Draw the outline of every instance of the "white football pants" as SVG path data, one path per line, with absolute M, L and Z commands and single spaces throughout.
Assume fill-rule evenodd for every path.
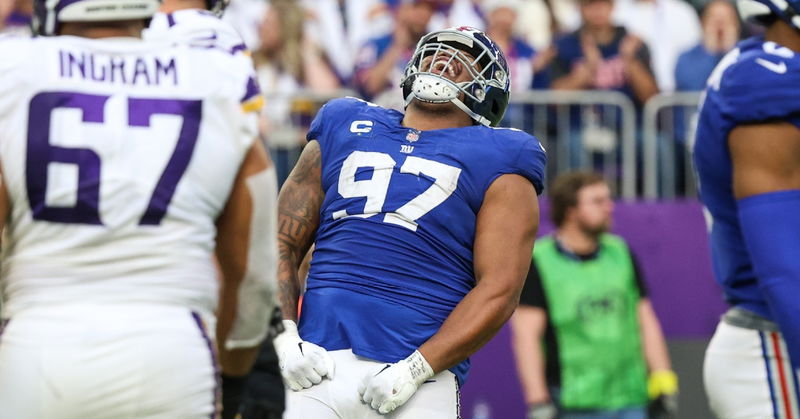
M 798 411 L 798 386 L 797 373 L 792 369 L 784 341 L 780 334 L 775 332 L 747 329 L 720 322 L 706 352 L 704 367 L 704 381 L 711 408 L 719 419 L 768 419 L 800 418 Z
M 386 363 L 369 360 L 355 356 L 350 349 L 329 352 L 335 364 L 334 379 L 324 378 L 322 382 L 310 388 L 295 392 L 287 389 L 286 409 L 283 419 L 417 419 L 421 418 L 454 419 L 459 418 L 459 390 L 455 375 L 449 371 L 440 372 L 422 385 L 406 403 L 388 415 L 381 415 L 359 399 L 358 386 L 363 376 L 369 373 L 377 373 Z
M 217 414 L 218 389 L 215 357 L 209 337 L 204 331 L 200 317 L 185 308 L 142 304 L 88 305 L 57 305 L 33 308 L 21 312 L 9 321 L 0 338 L 0 419 L 157 419 L 177 419 L 214 418 Z

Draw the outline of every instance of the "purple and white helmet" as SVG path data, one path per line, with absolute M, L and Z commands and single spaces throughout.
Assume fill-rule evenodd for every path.
M 471 27 L 462 26 L 432 32 L 424 36 L 418 43 L 414 54 L 407 66 L 401 84 L 406 106 L 414 99 L 431 103 L 441 103 L 450 102 L 466 113 L 476 122 L 488 126 L 495 126 L 501 121 L 508 104 L 510 92 L 510 83 L 509 70 L 504 56 L 498 45 L 481 31 Z M 443 75 L 453 61 L 458 61 L 472 77 L 470 81 L 455 83 Z M 432 64 L 423 69 L 423 60 L 429 57 L 432 63 L 441 61 L 445 64 L 434 68 Z M 467 58 L 459 51 L 469 53 L 473 58 Z
M 160 0 L 34 0 L 34 14 L 32 24 L 34 33 L 43 36 L 51 36 L 58 33 L 59 27 L 62 22 L 88 22 L 134 20 L 150 18 L 157 10 L 160 4 Z

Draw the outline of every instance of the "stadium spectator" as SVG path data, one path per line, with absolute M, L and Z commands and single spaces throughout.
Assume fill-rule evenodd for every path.
M 223 19 L 237 30 L 249 50 L 254 51 L 259 48 L 259 31 L 260 23 L 268 6 L 269 0 L 232 0 L 226 9 Z
M 448 27 L 461 26 L 465 26 L 474 27 L 482 30 L 485 29 L 485 21 L 480 11 L 480 4 L 485 2 L 482 0 L 436 0 L 436 10 L 429 23 L 428 30 L 440 30 Z
M 497 43 L 505 54 L 510 71 L 511 81 L 511 88 L 515 91 L 523 91 L 534 87 L 535 80 L 534 73 L 543 68 L 545 63 L 535 60 L 536 52 L 526 41 L 514 35 L 514 28 L 522 2 L 521 0 L 482 0 L 481 9 L 486 19 L 487 24 L 486 34 Z M 544 87 L 545 83 L 540 82 L 538 87 Z
M 577 0 L 524 0 L 521 5 L 517 25 L 518 32 L 536 49 L 543 50 L 551 45 L 553 40 L 562 34 L 569 33 L 579 28 L 581 21 Z
M 320 48 L 304 34 L 304 10 L 298 2 L 291 0 L 273 0 L 267 9 L 260 27 L 260 46 L 253 54 L 259 85 L 267 94 L 262 117 L 261 131 L 272 155 L 277 169 L 279 184 L 284 180 L 295 163 L 303 146 L 305 130 L 314 110 L 314 104 L 298 96 L 305 90 L 316 92 L 331 92 L 339 87 L 339 80 L 325 59 Z
M 580 418 L 647 418 L 648 398 L 657 399 L 651 410 L 675 412 L 677 405 L 677 378 L 671 370 L 670 361 L 660 326 L 648 298 L 642 275 L 630 250 L 622 238 L 609 234 L 613 206 L 608 185 L 600 175 L 586 172 L 574 172 L 557 177 L 550 191 L 551 217 L 557 228 L 553 235 L 537 240 L 527 279 L 520 298 L 520 304 L 511 320 L 514 353 L 530 419 L 552 419 L 559 410 L 559 419 Z
M 701 38 L 700 23 L 695 9 L 686 2 L 681 0 L 618 0 L 614 14 L 615 20 L 621 23 L 632 34 L 643 40 L 647 45 L 651 53 L 651 63 L 660 91 L 670 92 L 675 89 L 675 66 L 679 55 L 699 42 Z
M 227 4 L 226 0 L 162 0 L 159 10 L 151 19 L 148 26 L 142 33 L 143 39 L 151 41 L 188 44 L 196 47 L 219 49 L 234 54 L 241 54 L 244 59 L 249 60 L 250 53 L 247 49 L 242 38 L 236 29 L 220 18 L 225 12 Z
M 514 35 L 514 29 L 518 16 L 519 10 L 523 2 L 519 0 L 484 0 L 481 4 L 481 10 L 486 19 L 487 25 L 486 34 L 497 43 L 505 54 L 510 71 L 511 87 L 515 92 L 523 92 L 532 88 L 546 88 L 549 84 L 548 73 L 542 71 L 548 64 L 546 54 L 539 54 L 523 39 Z M 513 104 L 508 108 L 501 125 L 529 129 L 531 124 L 532 106 Z
M 330 62 L 343 84 L 349 83 L 354 71 L 356 52 L 370 39 L 375 38 L 391 32 L 393 25 L 393 18 L 389 8 L 382 0 L 303 0 L 302 3 L 306 9 L 307 19 L 307 25 L 306 32 L 316 44 L 322 46 Z
M 650 58 L 649 49 L 635 36 L 629 34 L 624 27 L 614 26 L 611 20 L 613 5 L 612 0 L 580 0 L 580 10 L 583 23 L 580 29 L 555 41 L 556 55 L 552 64 L 552 88 L 563 90 L 596 89 L 621 91 L 630 97 L 635 103 L 642 104 L 659 91 L 649 66 Z
M 591 89 L 619 91 L 631 98 L 638 109 L 659 90 L 649 66 L 650 57 L 648 48 L 638 38 L 627 33 L 626 29 L 613 24 L 611 18 L 613 7 L 612 0 L 580 0 L 580 11 L 583 23 L 578 30 L 559 39 L 554 44 L 555 56 L 550 67 L 552 80 L 551 88 L 558 90 L 578 90 Z M 585 107 L 580 115 L 574 108 L 571 119 L 572 129 L 569 136 L 568 159 L 571 169 L 584 168 L 587 164 L 585 157 L 591 157 L 594 165 L 596 158 L 617 150 L 616 124 L 620 122 L 615 118 L 608 120 L 601 107 Z
M 713 0 L 705 6 L 701 14 L 702 32 L 703 37 L 700 43 L 679 56 L 675 71 L 676 91 L 699 91 L 705 89 L 706 81 L 713 70 L 726 53 L 733 49 L 740 36 L 740 22 L 733 4 L 727 0 Z
M 394 10 L 395 16 L 395 27 L 393 33 L 370 40 L 361 48 L 356 58 L 355 85 L 365 98 L 383 106 L 398 109 L 404 109 L 404 102 L 397 81 L 402 77 L 406 64 L 412 56 L 415 47 L 420 38 L 427 32 L 428 25 L 436 9 L 436 2 L 432 0 L 401 0 Z
M 31 33 L 30 27 L 33 10 L 33 4 L 31 0 L 0 0 L 0 33 L 21 35 L 30 37 Z

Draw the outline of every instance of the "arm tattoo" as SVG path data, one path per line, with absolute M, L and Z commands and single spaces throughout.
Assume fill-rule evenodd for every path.
M 297 319 L 297 305 L 302 289 L 302 285 L 298 276 L 298 268 L 313 241 L 319 222 L 319 212 L 324 196 L 321 184 L 321 152 L 317 141 L 311 141 L 305 148 L 297 164 L 282 187 L 278 201 L 279 211 L 279 224 L 278 237 L 279 257 L 278 276 L 280 305 L 286 319 Z

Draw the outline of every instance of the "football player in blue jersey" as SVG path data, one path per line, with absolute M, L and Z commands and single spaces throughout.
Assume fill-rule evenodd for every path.
M 469 356 L 491 339 L 515 309 L 527 270 L 538 222 L 537 194 L 542 192 L 546 154 L 537 139 L 519 130 L 493 128 L 501 120 L 509 99 L 509 71 L 502 53 L 495 43 L 475 28 L 461 27 L 432 32 L 421 39 L 401 81 L 406 101 L 405 114 L 352 98 L 334 99 L 321 108 L 308 133 L 309 142 L 279 197 L 280 296 L 286 332 L 275 339 L 283 374 L 290 389 L 285 418 L 375 417 L 392 412 L 394 418 L 458 418 L 458 390 L 469 372 Z M 304 287 L 297 277 L 297 267 L 313 242 L 315 246 L 297 328 L 298 299 Z
M 725 314 L 707 350 L 704 370 L 705 382 L 712 409 L 720 418 L 795 418 L 799 416 L 797 369 L 800 365 L 800 227 L 800 69 L 800 0 L 739 0 L 738 7 L 743 17 L 766 26 L 765 35 L 744 40 L 721 61 L 710 77 L 699 117 L 694 155 L 703 202 L 709 213 L 710 240 L 714 271 L 732 308 Z

